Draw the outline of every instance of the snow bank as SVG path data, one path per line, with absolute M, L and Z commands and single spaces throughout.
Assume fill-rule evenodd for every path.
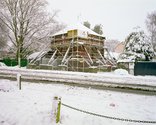
M 128 75 L 129 74 L 127 70 L 123 69 L 117 69 L 113 72 L 117 75 Z

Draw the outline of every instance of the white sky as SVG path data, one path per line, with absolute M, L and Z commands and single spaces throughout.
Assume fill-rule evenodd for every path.
M 122 41 L 123 41 L 130 32 L 134 30 L 134 27 L 140 26 L 142 30 L 146 30 L 145 21 L 147 14 L 152 12 L 152 11 L 156 10 L 156 0 L 48 0 L 50 4 L 50 8 L 53 10 L 58 9 L 56 10 L 60 10 L 58 17 L 59 21 L 66 23 L 66 24 L 79 22 L 81 23 L 85 21 L 89 21 L 91 23 L 91 27 L 92 27 L 96 24 L 102 24 L 103 28 L 104 36 L 106 36 L 106 39 L 116 39 Z

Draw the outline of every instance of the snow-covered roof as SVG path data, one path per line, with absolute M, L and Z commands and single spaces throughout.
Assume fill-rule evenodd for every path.
M 64 34 L 71 30 L 75 30 L 86 31 L 89 33 L 87 34 L 97 35 L 95 36 L 105 37 L 102 35 L 98 34 L 85 26 L 79 23 L 75 24 L 73 24 L 67 25 L 67 27 L 60 31 L 54 34 L 53 36 Z

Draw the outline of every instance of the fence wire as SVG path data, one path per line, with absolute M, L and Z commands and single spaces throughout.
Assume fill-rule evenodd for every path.
M 127 119 L 114 117 L 109 116 L 105 115 L 102 115 L 90 112 L 76 108 L 63 103 L 61 103 L 62 105 L 71 109 L 84 113 L 95 116 L 104 118 L 114 120 L 122 121 L 129 122 L 142 123 L 156 123 L 156 121 L 152 121 L 140 120 Z

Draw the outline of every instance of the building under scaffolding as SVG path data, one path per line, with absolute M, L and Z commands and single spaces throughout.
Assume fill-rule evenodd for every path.
M 43 65 L 47 64 L 55 69 L 62 69 L 70 71 L 89 71 L 95 69 L 103 69 L 103 68 L 115 66 L 115 64 L 116 64 L 114 60 L 110 55 L 106 48 L 104 47 L 105 37 L 96 33 L 84 26 L 80 24 L 76 25 L 73 26 L 75 27 L 70 27 L 70 26 L 63 30 L 55 34 L 51 37 L 51 51 L 45 54 L 44 55 L 41 60 L 41 64 Z

